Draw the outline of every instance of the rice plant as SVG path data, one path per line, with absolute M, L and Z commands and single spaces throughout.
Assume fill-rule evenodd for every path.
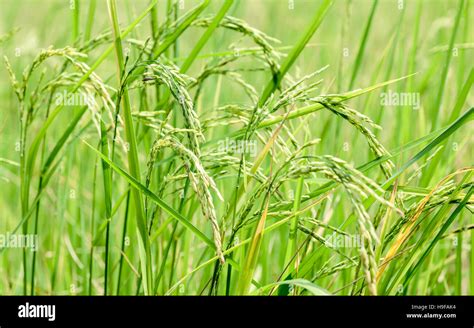
M 473 146 L 472 132 L 474 71 L 472 62 L 473 0 L 414 1 L 194 0 L 89 0 L 32 2 L 3 0 L 0 27 L 1 77 L 0 211 L 0 294 L 11 295 L 474 295 Z M 36 11 L 32 18 L 21 13 Z

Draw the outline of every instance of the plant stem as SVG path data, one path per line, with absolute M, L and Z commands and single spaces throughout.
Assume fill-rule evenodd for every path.
M 151 252 L 147 229 L 146 219 L 144 214 L 142 197 L 140 193 L 137 189 L 132 189 L 132 197 L 134 201 L 138 231 L 141 238 L 141 265 L 143 280 L 143 284 L 145 295 L 149 295 L 152 289 L 151 270 Z M 123 113 L 125 128 L 125 133 L 129 148 L 127 153 L 128 157 L 128 162 L 130 174 L 135 179 L 140 180 L 140 170 L 139 166 L 137 146 L 131 112 L 131 107 L 129 94 L 126 86 L 122 98 Z M 118 67 L 117 68 L 119 78 L 121 82 L 124 74 L 124 59 L 117 13 L 115 0 L 108 0 L 108 7 L 115 38 L 115 47 Z

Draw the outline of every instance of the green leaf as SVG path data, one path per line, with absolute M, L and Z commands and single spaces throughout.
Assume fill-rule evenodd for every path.
M 82 141 L 89 147 L 107 163 L 109 164 L 111 168 L 121 176 L 127 180 L 133 187 L 148 197 L 159 206 L 172 217 L 179 221 L 181 224 L 192 232 L 200 239 L 213 249 L 215 249 L 214 243 L 190 222 L 156 195 L 150 190 L 143 185 L 125 171 L 119 167 L 107 157 L 85 141 Z
M 299 279 L 294 279 L 282 281 L 274 283 L 261 287 L 256 293 L 256 294 L 260 294 L 269 289 L 273 287 L 285 285 L 287 285 L 291 286 L 291 285 L 300 287 L 306 290 L 313 295 L 320 296 L 326 296 L 331 295 L 331 293 L 325 289 L 305 279 Z

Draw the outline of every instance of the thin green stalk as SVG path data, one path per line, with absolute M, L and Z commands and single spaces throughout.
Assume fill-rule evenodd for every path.
M 209 238 L 193 225 L 190 221 L 185 218 L 178 212 L 171 207 L 164 201 L 161 199 L 149 189 L 147 188 L 136 179 L 129 174 L 96 149 L 87 143 L 88 142 L 83 141 L 88 147 L 108 163 L 112 169 L 127 180 L 134 188 L 142 193 L 148 197 L 170 215 L 177 220 L 184 226 L 191 231 L 200 239 L 206 244 L 213 249 L 215 249 L 215 245 Z
M 209 4 L 211 0 L 204 0 L 202 3 L 191 10 L 189 15 L 186 18 L 175 30 L 172 34 L 168 37 L 159 45 L 154 54 L 154 57 L 157 58 L 171 45 L 175 42 L 175 41 L 191 24 Z
M 129 211 L 130 199 L 130 191 L 127 192 L 126 206 L 124 214 L 124 219 L 122 235 L 121 252 L 122 253 L 120 257 L 119 264 L 118 272 L 117 289 L 117 295 L 120 295 L 121 285 L 122 280 L 123 264 L 124 256 L 125 252 L 126 240 L 128 224 Z
M 456 252 L 455 273 L 455 295 L 462 295 L 462 291 L 463 263 L 463 258 L 462 260 L 463 252 L 463 233 L 461 230 L 455 238 L 457 238 Z M 460 218 L 458 226 L 461 227 L 463 226 L 463 222 L 462 218 Z
M 474 83 L 474 68 L 471 68 L 470 72 L 463 87 L 459 93 L 457 97 L 456 103 L 451 113 L 450 118 L 450 122 L 460 115 L 462 108 L 468 99 L 469 93 Z M 425 170 L 421 180 L 421 185 L 428 185 L 430 181 L 435 173 L 441 161 L 447 157 L 447 152 L 450 151 L 449 147 L 444 147 L 431 161 L 431 162 Z M 448 143 L 446 141 L 444 144 Z
M 161 262 L 160 268 L 155 280 L 155 286 L 154 295 L 156 295 L 158 290 L 159 285 L 163 276 L 165 270 L 166 260 L 168 258 L 169 252 L 174 243 L 175 239 L 175 235 L 178 227 L 178 222 L 175 223 L 165 250 L 162 263 Z M 186 179 L 184 188 L 183 189 L 183 194 L 180 196 L 181 198 L 178 211 L 181 215 L 184 210 L 185 200 L 187 196 L 188 188 L 190 183 L 189 179 Z
M 151 268 L 151 253 L 147 230 L 146 218 L 144 214 L 142 197 L 138 190 L 134 189 L 132 195 L 136 211 L 136 219 L 139 232 L 141 239 L 141 243 L 140 247 L 145 254 L 141 253 L 141 264 L 143 279 L 144 294 L 149 295 L 152 291 Z M 125 86 L 122 99 L 123 113 L 126 137 L 129 147 L 128 154 L 128 163 L 131 176 L 140 181 L 140 171 L 138 157 L 137 145 L 131 112 L 131 105 L 128 90 Z M 119 81 L 122 81 L 124 73 L 124 59 L 117 13 L 115 0 L 108 0 L 108 7 L 115 38 L 115 46 L 117 61 L 117 69 L 119 77 Z
M 255 271 L 262 241 L 265 230 L 265 226 L 270 196 L 270 191 L 266 191 L 265 200 L 263 209 L 263 213 L 260 218 L 256 226 L 255 230 L 251 239 L 251 243 L 247 254 L 245 259 L 245 263 L 238 282 L 238 295 L 246 295 L 249 291 L 250 286 L 252 282 L 253 275 Z
M 152 48 L 149 56 L 149 60 L 153 60 L 153 54 L 156 50 L 157 44 L 158 46 L 159 37 L 159 33 L 158 12 L 158 4 L 155 4 L 150 12 L 150 19 L 152 38 Z M 156 98 L 158 101 L 159 97 L 159 86 L 156 86 L 155 90 L 156 92 Z M 146 94 L 146 88 L 143 93 Z
M 317 111 L 325 107 L 320 103 L 313 104 L 293 110 L 287 114 L 277 115 L 272 118 L 264 120 L 258 125 L 257 129 L 263 129 L 271 126 L 281 122 L 284 120 L 289 120 L 303 116 Z M 398 82 L 408 78 L 415 74 L 410 75 L 380 83 L 363 89 L 359 89 L 351 91 L 332 97 L 330 98 L 333 100 L 342 102 L 354 98 L 382 87 L 386 85 Z M 245 128 L 235 132 L 231 134 L 232 137 L 236 137 L 241 136 L 245 134 Z M 212 140 L 203 145 L 212 143 Z
M 435 243 L 442 239 L 438 237 L 431 239 L 431 244 L 427 249 L 425 246 L 436 232 L 443 220 L 447 215 L 449 211 L 451 202 L 460 192 L 465 182 L 468 181 L 472 174 L 472 170 L 469 170 L 464 176 L 446 201 L 421 230 L 421 234 L 413 248 L 413 251 L 406 255 L 405 261 L 388 275 L 386 281 L 385 286 L 389 283 L 391 283 L 390 287 L 384 287 L 385 294 L 389 294 L 394 287 L 400 285 L 399 283 L 405 275 L 405 280 L 403 284 L 403 294 L 407 294 L 408 281 L 410 281 L 414 278 L 418 268 L 426 258 L 428 249 L 433 248 Z M 412 222 L 412 226 L 411 231 L 419 228 L 423 221 L 418 219 L 418 220 Z M 466 171 L 466 169 L 457 171 L 458 174 Z M 425 255 L 422 256 L 422 252 L 425 248 Z M 444 224 L 446 225 L 449 219 Z
M 292 66 L 320 25 L 332 4 L 332 0 L 325 0 L 320 6 L 312 20 L 311 24 L 304 35 L 292 49 L 290 53 L 282 65 L 279 71 L 267 85 L 259 99 L 257 106 L 257 108 L 252 111 L 251 123 L 258 107 L 262 107 L 275 90 L 278 88 L 283 78 Z M 243 176 L 245 183 L 246 176 L 241 174 L 244 161 L 243 152 L 241 155 L 238 173 L 238 178 L 234 190 L 234 194 L 228 207 L 232 210 L 227 212 L 225 219 L 228 218 L 231 213 L 235 213 L 237 204 L 238 201 L 243 192 L 243 186 L 240 181 L 240 176 Z M 248 134 L 251 124 L 248 124 L 246 128 L 242 129 L 245 141 L 249 137 Z M 245 283 L 241 283 L 241 291 L 246 288 Z M 286 120 L 287 114 L 280 121 Z
M 210 38 L 227 12 L 233 4 L 233 0 L 225 0 L 221 8 L 214 18 L 213 20 L 196 44 L 189 55 L 187 57 L 180 69 L 182 73 L 187 72 L 191 65 L 194 61 L 199 53 Z
M 258 106 L 261 107 L 267 100 L 270 96 L 279 86 L 283 78 L 292 66 L 306 46 L 322 22 L 329 9 L 332 4 L 332 0 L 324 0 L 317 11 L 311 22 L 310 26 L 300 40 L 296 44 L 292 49 L 286 59 L 283 63 L 278 73 L 268 83 L 261 96 L 259 100 Z
M 441 143 L 459 128 L 466 123 L 472 120 L 472 116 L 474 115 L 474 107 L 472 107 L 461 116 L 455 121 L 451 124 L 437 137 L 424 148 L 403 165 L 399 170 L 390 177 L 382 186 L 387 187 L 393 183 L 398 176 L 402 173 L 409 167 L 421 158 L 427 154 L 434 148 Z
M 357 54 L 357 56 L 354 64 L 354 68 L 351 77 L 349 85 L 349 89 L 352 89 L 355 81 L 363 59 L 368 38 L 371 28 L 376 9 L 378 4 L 378 0 L 373 0 L 371 11 L 364 30 Z
M 199 53 L 207 42 L 232 4 L 233 0 L 226 0 L 221 9 L 212 22 L 198 41 L 195 46 L 187 57 L 185 63 L 180 67 L 180 72 L 184 74 L 189 69 Z M 176 29 L 174 34 L 169 37 L 161 44 L 159 48 L 153 51 L 155 58 L 159 57 L 172 43 L 173 47 L 173 58 L 178 58 L 178 43 L 177 41 L 179 37 L 209 4 L 207 0 L 194 9 L 190 11 L 188 18 L 181 23 Z M 171 92 L 167 89 L 159 103 L 159 107 L 168 104 Z M 177 21 L 177 15 L 173 18 Z M 177 14 L 177 10 L 175 8 L 175 15 Z M 176 116 L 173 117 L 176 121 Z M 175 6 L 177 6 L 176 2 Z
M 94 63 L 90 68 L 81 78 L 75 85 L 72 89 L 71 93 L 76 92 L 80 87 L 90 76 L 104 61 L 110 54 L 114 49 L 114 44 L 111 44 L 101 55 Z M 153 0 L 149 7 L 146 8 L 142 14 L 137 17 L 128 27 L 124 29 L 120 35 L 120 39 L 124 39 L 148 14 L 151 11 L 158 1 L 159 0 Z
M 94 23 L 94 17 L 97 4 L 97 0 L 90 0 L 89 3 L 89 8 L 87 18 L 87 22 L 85 27 L 84 38 L 84 42 L 88 42 L 91 38 L 91 34 Z
M 28 151 L 27 156 L 25 156 L 25 149 L 23 139 L 21 139 L 20 170 L 21 191 L 22 217 L 21 224 L 26 221 L 32 212 L 33 208 L 28 209 L 28 194 L 30 177 L 39 148 L 48 129 L 59 114 L 63 108 L 63 105 L 58 105 L 51 113 L 41 127 L 39 131 L 32 141 Z M 80 111 L 75 111 L 73 120 L 60 140 L 54 148 L 53 152 L 50 154 L 46 163 L 52 163 L 72 131 L 86 111 L 86 107 L 82 106 Z M 96 61 L 85 75 L 75 84 L 70 93 L 75 93 L 93 72 L 107 57 L 113 49 L 113 44 L 107 48 L 107 49 Z M 149 7 L 121 33 L 121 38 L 127 36 L 135 27 L 148 13 L 151 7 Z M 46 187 L 47 184 L 44 178 L 41 191 Z M 24 135 L 24 129 L 22 124 L 20 134 Z M 38 200 L 41 192 L 38 192 L 37 199 Z M 46 173 L 44 165 L 42 171 Z M 158 1 L 155 0 L 153 4 Z
M 74 44 L 78 40 L 79 34 L 80 14 L 79 0 L 73 0 L 73 2 L 71 2 L 72 7 L 73 5 L 72 11 L 73 15 L 72 24 L 72 43 Z
M 444 64 L 442 73 L 440 78 L 440 82 L 435 103 L 431 115 L 432 121 L 432 131 L 436 130 L 440 126 L 439 115 L 441 109 L 445 87 L 446 82 L 453 50 L 455 40 L 460 21 L 462 15 L 464 4 L 464 0 L 460 0 L 459 3 L 458 11 L 456 16 L 454 25 L 451 36 L 448 50 L 446 54 L 445 64 Z
M 152 47 L 152 52 L 154 52 L 159 38 L 159 33 L 158 14 L 158 4 L 155 4 L 151 10 L 150 13 L 150 20 L 152 36 L 153 40 Z
M 285 258 L 285 265 L 289 264 L 288 267 L 291 267 L 292 260 L 296 251 L 297 233 L 298 220 L 298 216 L 295 214 L 293 218 L 290 223 L 288 241 Z M 301 177 L 298 179 L 296 191 L 294 195 L 293 210 L 294 213 L 297 213 L 300 209 L 302 193 L 304 184 L 304 177 Z
M 106 162 L 102 160 L 103 181 L 104 189 L 105 217 L 107 224 L 106 228 L 105 245 L 105 256 L 104 261 L 105 265 L 104 272 L 104 295 L 106 296 L 108 291 L 109 275 L 109 263 L 110 241 L 110 224 L 112 217 L 112 178 L 111 171 L 109 166 Z M 105 124 L 101 120 L 101 150 L 104 155 L 108 156 L 109 152 L 109 148 L 107 134 Z
M 33 253 L 31 268 L 31 295 L 33 296 L 35 292 L 35 286 L 36 264 L 37 252 Z M 39 217 L 40 201 L 38 201 L 35 206 L 36 206 L 35 216 L 34 223 L 34 235 L 38 235 L 38 229 L 39 229 L 38 225 Z M 46 155 L 46 143 L 45 141 L 46 137 L 45 135 L 42 142 L 41 157 L 40 161 L 43 166 L 44 164 L 44 159 Z M 51 92 L 46 112 L 45 119 L 48 118 L 52 100 L 53 96 L 53 92 Z M 38 195 L 43 187 L 43 180 L 44 178 L 42 174 L 39 179 L 37 191 Z
M 89 263 L 89 274 L 88 291 L 88 295 L 92 297 L 92 282 L 93 278 L 94 248 L 94 240 L 95 226 L 94 228 L 95 223 L 95 219 L 96 197 L 96 191 L 97 171 L 98 161 L 96 158 L 95 162 L 93 174 L 93 181 L 91 212 L 90 236 L 90 240 L 91 246 L 90 244 Z
M 202 263 L 186 274 L 173 285 L 166 293 L 166 295 L 170 295 L 177 287 L 192 275 L 196 272 L 209 265 L 215 263 L 216 260 L 218 260 L 218 256 L 215 256 L 210 259 Z M 294 214 L 291 214 L 285 218 L 280 220 L 265 228 L 262 230 L 261 235 L 262 237 L 264 234 L 274 230 L 289 222 L 293 218 Z M 251 243 L 254 239 L 252 236 L 231 247 L 224 251 L 223 252 L 224 256 L 232 253 L 236 250 L 247 244 Z M 319 203 L 322 199 L 316 201 L 300 211 L 298 215 L 307 210 L 311 207 Z
M 407 284 L 409 279 L 420 267 L 429 253 L 430 253 L 436 244 L 441 238 L 449 227 L 465 206 L 469 200 L 474 191 L 474 187 L 471 186 L 463 199 L 451 214 L 447 220 L 434 238 L 429 245 L 425 252 L 421 255 L 416 263 L 406 275 L 405 285 Z M 467 172 L 466 176 L 470 177 L 472 171 L 468 173 Z

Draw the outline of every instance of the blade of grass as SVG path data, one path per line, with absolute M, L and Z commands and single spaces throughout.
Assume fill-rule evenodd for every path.
M 279 86 L 283 78 L 292 66 L 314 34 L 322 22 L 329 9 L 332 4 L 332 0 L 324 0 L 317 11 L 311 22 L 311 24 L 302 37 L 296 44 L 292 49 L 288 56 L 281 66 L 279 71 L 267 85 L 264 90 L 259 100 L 258 106 L 261 107 L 267 100 L 270 96 Z
M 22 192 L 26 194 L 26 190 L 29 190 L 29 185 L 30 177 L 36 158 L 40 146 L 48 129 L 61 111 L 64 105 L 58 105 L 51 113 L 41 127 L 38 133 L 33 139 L 28 151 L 25 172 L 25 183 Z M 93 72 L 107 57 L 114 48 L 111 44 L 107 49 L 91 67 L 89 71 L 72 87 L 71 93 L 76 92 L 80 87 L 89 77 Z M 150 6 L 122 32 L 121 37 L 122 38 L 126 37 L 135 27 L 148 13 L 152 6 Z M 86 112 L 84 108 L 82 108 L 83 110 L 74 113 L 74 117 L 73 122 L 79 122 L 81 117 Z M 69 133 L 72 133 L 73 129 L 68 129 Z M 23 215 L 22 221 L 25 221 L 25 215 Z M 158 1 L 154 0 L 153 5 Z M 64 134 L 63 138 L 67 136 Z
M 105 161 L 106 161 L 111 168 L 121 176 L 127 180 L 134 188 L 142 193 L 148 197 L 167 213 L 172 217 L 180 222 L 181 224 L 192 232 L 200 239 L 213 249 L 214 249 L 214 243 L 207 237 L 188 220 L 175 210 L 168 205 L 168 204 L 147 188 L 136 179 L 129 174 L 124 170 L 119 167 L 103 154 L 89 144 L 85 141 L 82 141 L 90 148 Z
M 169 36 L 159 45 L 154 54 L 154 57 L 157 58 L 176 41 L 181 34 L 182 34 L 210 3 L 210 0 L 204 0 L 203 2 L 190 11 L 185 20 L 177 27 L 173 33 Z
M 196 267 L 186 274 L 173 285 L 166 293 L 166 295 L 170 295 L 174 290 L 190 276 L 196 272 L 209 265 L 214 263 L 218 260 L 218 256 L 214 256 L 214 257 L 204 262 Z M 267 227 L 263 229 L 263 235 L 280 227 L 285 224 L 289 221 L 294 217 L 295 213 L 293 213 L 285 218 L 278 221 Z M 250 237 L 231 247 L 224 251 L 223 254 L 226 255 L 230 254 L 241 247 L 251 242 L 254 238 Z M 308 205 L 297 213 L 298 215 L 305 212 L 312 207 L 318 204 L 328 196 L 326 195 Z
M 181 73 L 186 73 L 188 69 L 189 69 L 199 53 L 208 41 L 215 30 L 227 12 L 233 4 L 233 0 L 225 0 L 225 1 L 219 11 L 214 18 L 211 23 L 196 44 L 182 65 L 180 69 Z
M 106 229 L 105 240 L 105 256 L 104 260 L 105 264 L 104 273 L 104 296 L 106 296 L 108 291 L 109 275 L 109 264 L 110 242 L 110 222 L 112 218 L 112 177 L 110 168 L 108 164 L 102 159 L 103 182 L 104 190 L 105 214 L 105 219 L 107 223 Z M 103 121 L 101 121 L 101 150 L 105 157 L 109 157 L 109 148 L 106 129 L 105 125 Z
M 273 118 L 264 120 L 258 125 L 258 129 L 266 128 L 283 121 L 286 117 L 288 120 L 303 116 L 317 111 L 324 108 L 323 104 L 318 103 L 310 105 L 291 111 L 288 115 L 284 114 L 276 116 Z M 377 84 L 363 89 L 359 89 L 347 92 L 342 94 L 331 96 L 331 99 L 342 102 L 359 96 L 377 89 L 387 85 L 401 81 L 416 74 L 411 74 L 406 76 L 399 78 L 383 82 Z M 242 129 L 231 134 L 231 137 L 236 137 L 241 136 L 245 134 L 245 129 Z M 218 140 L 212 140 L 204 144 L 204 145 L 212 143 Z
M 349 85 L 349 89 L 352 89 L 354 84 L 363 59 L 368 38 L 371 28 L 376 9 L 378 4 L 378 0 L 372 1 L 372 6 L 371 11 L 364 30 L 357 54 L 357 56 L 354 64 L 354 68 L 351 77 Z
M 73 16 L 72 23 L 72 44 L 76 43 L 78 39 L 79 35 L 79 26 L 80 22 L 79 21 L 80 17 L 80 13 L 79 0 L 73 0 L 70 4 L 72 7 L 72 12 Z
M 462 89 L 459 94 L 455 105 L 451 113 L 450 117 L 450 121 L 452 121 L 457 117 L 458 117 L 466 101 L 473 84 L 474 84 L 474 68 L 471 68 L 469 75 Z M 442 159 L 446 158 L 448 147 L 444 147 L 432 160 L 424 172 L 421 182 L 422 185 L 428 185 Z M 446 140 L 443 144 L 446 144 Z
M 450 63 L 453 52 L 454 43 L 461 18 L 463 10 L 464 4 L 464 0 L 460 0 L 458 10 L 456 17 L 450 40 L 449 48 L 446 54 L 445 64 L 444 64 L 442 73 L 440 78 L 440 82 L 435 103 L 431 114 L 432 130 L 436 130 L 439 126 L 440 122 L 438 118 L 439 118 L 439 113 L 441 109 L 445 87 L 447 79 L 449 68 Z
M 317 285 L 305 279 L 293 279 L 289 280 L 281 281 L 266 285 L 258 289 L 255 293 L 256 294 L 261 294 L 265 291 L 269 289 L 277 286 L 288 285 L 301 287 L 309 292 L 313 295 L 321 296 L 326 295 L 331 295 L 331 293 Z
M 22 158 L 26 158 L 26 164 L 21 167 L 27 167 L 21 170 L 22 174 L 22 191 L 23 198 L 22 205 L 23 207 L 21 223 L 15 228 L 15 231 L 24 223 L 28 221 L 29 217 L 34 213 L 35 206 L 39 203 L 40 197 L 49 180 L 50 176 L 42 179 L 42 186 L 29 210 L 25 209 L 28 205 L 28 194 L 31 176 L 34 165 L 39 148 L 43 141 L 48 129 L 63 107 L 63 105 L 58 105 L 46 119 L 39 132 L 34 138 L 28 151 L 28 156 L 22 156 Z M 126 36 L 147 14 L 150 9 L 150 7 L 125 29 L 121 36 Z M 78 90 L 82 83 L 86 81 L 94 69 L 92 67 L 75 85 L 72 89 L 72 93 Z M 112 44 L 94 64 L 97 68 L 100 64 L 107 56 L 113 48 Z M 76 112 L 74 120 L 77 123 L 85 112 L 85 111 Z M 24 288 L 26 288 L 26 284 L 27 274 L 25 273 L 24 277 L 25 279 Z M 56 155 L 60 150 L 56 147 L 55 147 Z M 51 169 L 51 173 L 54 171 L 57 165 Z M 72 133 L 73 128 L 66 130 Z M 64 144 L 61 138 L 59 144 Z M 65 141 L 68 138 L 64 138 Z M 157 0 L 153 1 L 156 3 Z M 54 159 L 55 154 L 52 158 Z M 3 247 L 0 252 L 4 249 Z
M 466 205 L 474 191 L 474 187 L 471 186 L 465 196 L 463 200 L 462 200 L 451 214 L 438 233 L 435 237 L 431 242 L 426 250 L 416 263 L 407 274 L 404 284 L 406 287 L 406 285 L 410 279 L 419 268 L 424 261 L 427 256 L 432 250 L 436 244 L 442 237 L 443 235 L 461 211 Z M 469 176 L 473 173 L 471 171 L 465 176 Z
M 124 220 L 122 234 L 121 254 L 125 254 L 126 239 L 128 226 L 129 209 L 130 201 L 130 191 L 127 192 L 126 206 L 124 214 Z M 125 256 L 120 256 L 118 272 L 117 289 L 117 295 L 120 295 L 123 268 L 123 261 Z
M 288 240 L 285 258 L 285 264 L 289 264 L 288 267 L 289 269 L 291 266 L 292 260 L 296 251 L 297 234 L 298 218 L 299 216 L 295 215 L 290 224 Z M 300 177 L 298 180 L 295 194 L 294 195 L 293 209 L 294 213 L 297 213 L 300 209 L 302 193 L 304 184 L 304 178 Z
M 132 192 L 136 213 L 136 219 L 139 232 L 141 239 L 140 249 L 142 249 L 141 255 L 141 265 L 143 280 L 142 279 L 145 295 L 151 294 L 152 290 L 152 271 L 150 242 L 148 237 L 146 219 L 143 207 L 143 201 L 141 195 L 135 188 Z M 126 138 L 129 145 L 129 149 L 127 153 L 128 157 L 128 163 L 131 176 L 139 181 L 140 177 L 140 170 L 138 158 L 137 142 L 136 140 L 131 112 L 131 105 L 127 87 L 124 88 L 122 99 L 122 104 Z M 122 82 L 124 75 L 124 59 L 122 46 L 122 42 L 116 9 L 116 5 L 115 0 L 108 0 L 109 13 L 115 38 L 115 46 L 117 61 L 118 80 Z
M 91 38 L 91 32 L 94 24 L 94 17 L 97 4 L 97 0 L 90 0 L 89 3 L 89 8 L 87 18 L 87 22 L 85 27 L 84 38 L 84 42 L 88 42 Z
M 456 279 L 455 284 L 456 295 L 462 295 L 462 290 L 463 280 L 462 282 L 463 274 L 463 257 L 462 259 L 463 253 L 463 236 L 464 236 L 463 232 L 461 232 L 454 238 L 457 238 L 456 252 L 455 275 Z M 463 226 L 463 221 L 461 217 L 459 224 L 459 226 Z
M 93 173 L 93 178 L 91 208 L 91 212 L 90 235 L 90 241 L 89 264 L 89 270 L 88 291 L 88 295 L 92 297 L 93 275 L 93 268 L 94 260 L 93 262 L 94 254 L 94 248 L 93 239 L 95 228 L 95 220 L 96 198 L 96 188 L 98 160 L 96 157 Z
M 267 192 L 264 208 L 262 215 L 257 225 L 251 241 L 251 245 L 247 254 L 245 264 L 239 278 L 238 287 L 238 295 L 244 295 L 248 293 L 256 267 L 261 244 L 264 232 L 265 224 L 268 211 L 269 199 L 269 192 Z
M 445 177 L 437 185 L 438 187 L 456 175 L 468 171 L 464 178 L 447 200 L 430 220 L 428 225 L 423 228 L 422 235 L 417 242 L 412 253 L 408 254 L 401 268 L 397 270 L 392 270 L 387 273 L 387 277 L 389 277 L 392 282 L 390 287 L 384 289 L 384 293 L 388 294 L 394 286 L 399 286 L 399 282 L 402 278 L 402 276 L 412 263 L 411 261 L 416 261 L 419 257 L 415 255 L 418 250 L 423 249 L 423 244 L 428 238 L 435 227 L 437 222 L 440 222 L 446 214 L 449 209 L 450 202 L 461 190 L 463 183 L 472 173 L 467 169 L 461 169 Z M 430 193 L 426 195 L 417 207 L 415 214 L 411 217 L 409 222 L 404 226 L 391 246 L 384 258 L 385 265 L 381 265 L 377 274 L 379 280 L 386 268 L 386 266 L 392 259 L 396 257 L 398 252 L 411 236 L 415 230 L 419 228 L 420 221 L 420 217 L 423 213 L 423 209 L 437 188 L 436 186 Z M 404 292 L 407 292 L 404 287 Z
M 71 93 L 76 92 L 79 88 L 90 76 L 104 61 L 110 54 L 114 49 L 114 44 L 111 44 L 101 55 L 94 63 L 90 68 L 81 78 L 72 89 Z M 120 39 L 124 39 L 140 22 L 144 19 L 153 8 L 157 4 L 158 0 L 153 0 L 149 7 L 146 8 L 143 13 L 140 14 L 128 27 L 124 29 L 120 35 Z
M 409 167 L 414 163 L 427 154 L 434 148 L 451 135 L 462 126 L 468 122 L 472 120 L 472 116 L 474 113 L 474 107 L 472 107 L 461 116 L 449 126 L 437 137 L 424 148 L 403 165 L 403 166 L 386 181 L 383 186 L 387 187 L 402 173 Z

